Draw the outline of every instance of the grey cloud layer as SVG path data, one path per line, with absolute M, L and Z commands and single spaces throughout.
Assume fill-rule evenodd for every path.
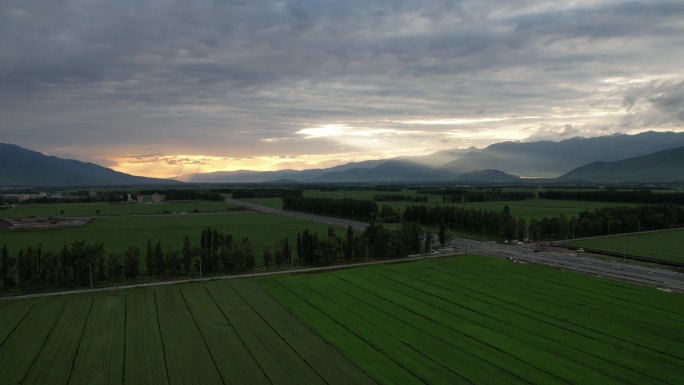
M 131 154 L 150 146 L 189 153 L 235 156 L 270 154 L 277 149 L 279 155 L 353 151 L 347 146 L 322 139 L 305 139 L 295 134 L 301 128 L 330 123 L 433 132 L 438 145 L 443 128 L 396 125 L 387 121 L 464 116 L 548 115 L 596 108 L 625 110 L 626 118 L 599 123 L 556 121 L 530 123 L 530 137 L 563 137 L 577 133 L 588 135 L 646 125 L 682 125 L 682 80 L 650 83 L 640 92 L 627 85 L 598 85 L 604 78 L 653 79 L 679 77 L 684 57 L 684 4 L 680 1 L 579 1 L 572 5 L 554 1 L 394 1 L 142 0 L 95 1 L 81 0 L 5 0 L 0 6 L 0 135 L 5 139 L 49 151 L 96 145 L 130 149 Z M 630 97 L 652 106 L 637 113 L 628 110 Z M 468 127 L 472 132 L 499 127 L 491 124 Z M 268 138 L 284 139 L 271 142 L 259 140 Z

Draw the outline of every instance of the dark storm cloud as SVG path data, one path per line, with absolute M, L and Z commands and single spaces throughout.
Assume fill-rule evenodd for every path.
M 317 138 L 305 139 L 297 131 L 326 124 L 346 124 L 367 128 L 438 133 L 433 127 L 387 122 L 455 117 L 534 115 L 540 116 L 575 115 L 586 109 L 627 109 L 633 80 L 681 77 L 684 4 L 678 1 L 580 1 L 567 4 L 555 1 L 382 1 L 374 0 L 322 1 L 118 0 L 4 0 L 0 5 L 0 133 L 4 140 L 51 151 L 86 154 L 89 146 L 108 147 L 131 156 L 149 151 L 225 156 L 247 156 L 277 153 L 292 156 L 304 153 L 351 152 L 356 145 Z M 663 119 L 633 119 L 629 125 L 613 117 L 611 121 L 540 120 L 521 127 L 531 137 L 558 138 L 573 134 L 600 134 L 610 129 L 634 128 L 635 122 L 663 123 Z M 674 94 L 646 95 L 654 113 L 681 118 L 681 86 Z M 471 132 L 508 126 L 504 123 L 469 126 Z M 433 139 L 437 146 L 452 142 L 443 136 Z M 619 79 L 612 83 L 602 83 L 609 78 Z

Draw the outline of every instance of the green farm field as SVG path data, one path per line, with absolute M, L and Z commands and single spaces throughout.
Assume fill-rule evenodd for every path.
M 633 206 L 632 204 L 618 203 L 594 202 L 563 200 L 530 199 L 519 201 L 503 201 L 460 203 L 427 203 L 430 205 L 445 205 L 483 210 L 501 212 L 506 205 L 510 208 L 511 214 L 515 217 L 521 217 L 527 220 L 562 215 L 568 216 L 568 218 L 576 216 L 583 211 L 607 207 L 624 206 Z M 409 205 L 418 203 L 402 202 L 382 202 L 394 207 L 402 209 Z
M 427 383 L 518 384 L 677 384 L 684 374 L 684 296 L 530 265 L 513 264 L 506 261 L 480 257 L 462 257 L 391 266 L 382 266 L 310 276 L 288 276 L 265 281 L 272 294 L 347 356 L 357 357 L 357 363 L 380 383 L 423 384 Z
M 675 230 L 605 237 L 574 241 L 569 244 L 573 246 L 602 251 L 644 257 L 672 262 L 684 263 L 684 229 Z
M 596 202 L 565 200 L 532 199 L 519 201 L 504 201 L 461 203 L 442 203 L 442 196 L 428 195 L 428 203 L 400 202 L 377 202 L 379 206 L 386 205 L 402 210 L 406 207 L 412 205 L 445 205 L 478 209 L 478 210 L 501 211 L 508 205 L 513 216 L 524 218 L 528 220 L 556 216 L 563 214 L 569 217 L 573 217 L 586 210 L 592 210 L 605 207 L 626 206 L 634 206 L 634 204 L 624 203 Z M 315 190 L 305 190 L 304 197 L 327 197 L 335 199 L 347 198 L 372 200 L 373 196 L 377 194 L 390 194 L 417 195 L 415 190 L 405 190 L 401 192 L 363 191 L 354 190 L 346 191 L 334 191 L 330 192 Z M 283 207 L 281 198 L 251 198 L 243 201 L 279 209 Z
M 116 203 L 80 203 L 34 204 L 20 205 L 16 208 L 0 211 L 0 217 L 21 217 L 25 216 L 48 217 L 61 217 L 59 216 L 72 217 L 119 216 L 134 215 L 150 215 L 170 213 L 174 212 L 178 213 L 185 212 L 225 212 L 234 209 L 234 206 L 221 202 L 198 201 L 196 202 L 169 203 L 151 204 L 153 203 L 138 204 Z
M 258 261 L 264 248 L 272 248 L 277 240 L 289 237 L 291 242 L 295 240 L 297 234 L 306 228 L 324 235 L 327 231 L 328 226 L 292 218 L 270 214 L 246 212 L 234 212 L 221 214 L 208 214 L 127 216 L 99 218 L 82 227 L 30 230 L 0 230 L 0 244 L 6 243 L 11 252 L 17 252 L 22 248 L 41 245 L 44 251 L 59 251 L 64 244 L 77 240 L 102 243 L 107 251 L 121 253 L 130 245 L 138 245 L 143 251 L 148 238 L 154 243 L 160 240 L 164 248 L 170 247 L 180 250 L 187 234 L 193 245 L 199 246 L 201 230 L 208 227 L 232 235 L 234 239 L 249 237 L 255 248 Z
M 45 384 L 355 384 L 679 384 L 684 373 L 684 296 L 528 264 L 523 265 L 492 258 L 471 256 L 361 268 L 328 273 L 214 281 L 37 299 L 0 302 L 0 369 L 4 383 Z
M 228 283 L 174 285 L 162 288 L 128 290 L 110 294 L 76 295 L 29 301 L 3 303 L 0 308 L 0 369 L 3 384 L 101 384 L 172 384 L 373 384 L 369 377 L 298 320 L 257 285 L 255 281 L 242 280 Z

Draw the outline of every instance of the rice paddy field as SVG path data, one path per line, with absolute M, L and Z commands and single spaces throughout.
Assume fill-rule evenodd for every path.
M 684 229 L 675 230 L 652 232 L 604 237 L 574 241 L 569 244 L 575 247 L 580 247 L 588 249 L 648 258 L 684 264 Z
M 0 217 L 24 217 L 28 216 L 45 217 L 86 217 L 109 216 L 144 215 L 167 214 L 171 213 L 210 212 L 225 212 L 234 209 L 234 207 L 224 202 L 200 201 L 194 202 L 164 203 L 155 204 L 151 203 L 139 204 L 117 203 L 67 203 L 45 204 L 32 204 L 20 205 L 14 208 L 0 211 Z
M 82 227 L 21 230 L 0 230 L 0 245 L 6 243 L 12 253 L 28 246 L 41 246 L 44 251 L 59 251 L 64 244 L 77 240 L 85 240 L 91 243 L 96 242 L 102 243 L 107 251 L 122 253 L 130 245 L 136 245 L 144 250 L 148 238 L 154 243 L 160 241 L 165 248 L 170 247 L 180 250 L 187 234 L 193 245 L 198 246 L 202 229 L 210 227 L 224 233 L 231 234 L 235 240 L 248 236 L 255 247 L 258 258 L 265 247 L 271 248 L 277 240 L 287 237 L 293 241 L 298 233 L 308 228 L 321 234 L 327 233 L 328 226 L 302 220 L 270 214 L 238 211 L 230 213 L 212 214 L 117 216 L 96 219 L 92 222 Z
M 684 371 L 684 296 L 527 264 L 515 264 L 499 259 L 472 256 L 352 269 L 327 273 L 226 280 L 37 299 L 0 302 L 0 371 L 6 384 L 408 384 L 680 384 Z

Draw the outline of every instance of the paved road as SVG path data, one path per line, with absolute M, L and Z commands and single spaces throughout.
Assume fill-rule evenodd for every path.
M 337 226 L 345 228 L 349 226 L 356 230 L 363 230 L 369 225 L 363 222 L 345 219 L 302 213 L 267 207 L 255 204 L 232 199 L 226 199 L 227 203 L 247 208 L 251 210 L 295 218 L 328 225 Z
M 551 242 L 558 245 L 565 245 L 565 241 L 570 242 L 584 240 L 590 240 L 595 239 L 616 237 L 620 236 L 644 234 L 665 232 L 676 231 L 680 231 L 684 229 L 684 227 L 676 227 L 678 228 L 673 228 L 654 230 L 645 230 L 637 232 L 620 233 L 616 234 L 603 235 L 586 237 L 570 238 L 566 240 L 560 240 Z
M 448 246 L 452 252 L 486 255 L 505 258 L 514 258 L 520 261 L 545 265 L 572 271 L 635 283 L 652 286 L 675 291 L 684 292 L 684 275 L 665 268 L 656 268 L 603 260 L 596 258 L 592 258 L 590 254 L 580 257 L 575 254 L 554 252 L 535 253 L 531 245 L 516 246 L 462 239 L 453 239 Z M 254 210 L 298 218 L 320 223 L 345 227 L 349 225 L 356 229 L 364 229 L 368 224 L 360 222 L 270 208 L 250 203 L 227 199 L 228 203 L 245 207 Z
M 440 258 L 455 255 L 452 249 L 444 249 L 427 254 L 415 255 L 399 259 L 381 260 L 320 267 L 299 267 L 288 270 L 282 270 L 258 273 L 253 273 L 233 275 L 215 276 L 204 278 L 183 279 L 128 285 L 111 286 L 92 289 L 84 289 L 22 295 L 18 296 L 14 296 L 0 297 L 0 302 L 13 300 L 35 298 L 58 296 L 84 293 L 107 292 L 136 288 L 170 285 L 182 283 L 201 282 L 218 280 L 272 276 L 290 274 L 304 274 L 347 269 L 351 268 L 374 265 L 404 263 L 427 259 Z
M 484 242 L 462 239 L 454 239 L 449 242 L 449 246 L 455 250 L 472 254 L 488 255 L 505 258 L 512 258 L 519 261 L 551 266 L 562 269 L 568 270 L 656 287 L 669 290 L 684 292 L 684 274 L 664 268 L 646 266 L 623 263 L 616 261 L 608 261 L 591 257 L 591 253 L 581 257 L 574 253 L 553 251 L 535 252 L 533 246 L 527 245 L 505 245 L 489 242 Z

